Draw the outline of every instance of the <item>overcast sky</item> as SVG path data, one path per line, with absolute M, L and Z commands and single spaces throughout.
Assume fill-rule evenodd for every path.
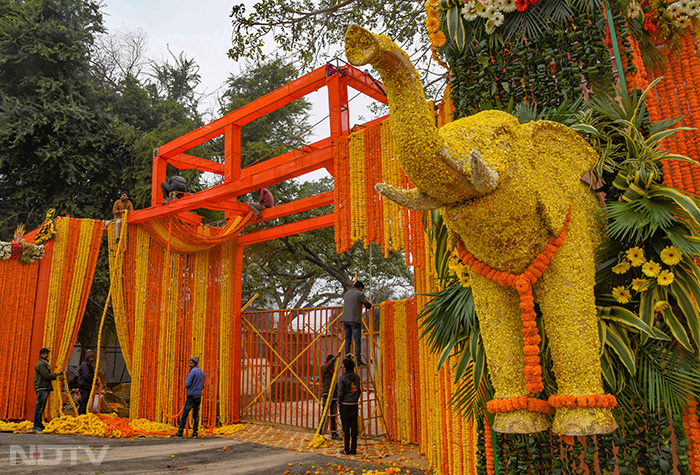
M 149 47 L 147 56 L 152 59 L 170 59 L 168 48 L 177 56 L 183 51 L 186 57 L 195 60 L 200 68 L 201 84 L 198 91 L 206 95 L 203 104 L 205 110 L 215 110 L 217 93 L 230 73 L 238 73 L 247 65 L 231 60 L 226 54 L 231 45 L 232 26 L 229 15 L 233 4 L 240 0 L 106 0 L 103 9 L 105 16 L 105 24 L 109 32 L 127 32 L 141 29 L 146 33 Z M 315 124 L 328 114 L 327 89 L 323 89 L 307 97 L 313 104 L 311 123 Z M 351 124 L 362 122 L 375 118 L 365 108 L 371 101 L 357 97 L 350 104 Z M 314 129 L 315 140 L 328 137 L 329 127 L 325 121 Z M 357 94 L 352 88 L 348 93 L 351 98 Z M 253 5 L 255 0 L 244 0 L 248 4 Z

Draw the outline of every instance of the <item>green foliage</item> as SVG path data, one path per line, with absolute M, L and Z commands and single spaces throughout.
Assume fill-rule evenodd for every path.
M 251 59 L 259 63 L 268 57 L 263 51 L 264 39 L 272 39 L 277 46 L 276 55 L 280 52 L 293 55 L 301 64 L 302 69 L 306 69 L 335 56 L 341 57 L 345 33 L 350 25 L 358 24 L 374 32 L 386 34 L 398 44 L 408 48 L 417 43 L 427 45 L 427 34 L 422 21 L 424 17 L 423 0 L 413 0 L 397 2 L 390 2 L 375 0 L 348 0 L 329 2 L 291 0 L 260 0 L 252 6 L 250 14 L 246 12 L 246 5 L 242 3 L 234 4 L 231 15 L 233 27 L 232 39 L 233 43 L 228 55 L 235 60 Z
M 506 13 L 504 24 L 492 34 L 485 33 L 483 18 L 472 22 L 461 19 L 463 25 L 461 30 L 445 22 L 451 10 L 458 10 L 461 6 L 455 6 L 443 13 L 443 31 L 451 41 L 442 49 L 451 67 L 452 83 L 452 98 L 456 109 L 455 117 L 462 117 L 476 111 L 492 108 L 495 103 L 535 104 L 541 110 L 556 108 L 564 102 L 580 100 L 583 96 L 582 76 L 589 90 L 600 91 L 609 90 L 615 82 L 608 48 L 605 44 L 606 24 L 602 3 L 585 0 L 542 0 L 522 12 Z M 626 7 L 614 2 L 612 9 L 618 34 L 630 71 L 634 69 L 625 17 L 621 9 Z M 464 31 L 464 47 L 457 45 L 451 31 Z
M 28 230 L 38 226 L 46 209 L 55 207 L 59 215 L 87 216 L 94 217 L 106 214 L 111 207 L 110 197 L 117 190 L 109 186 L 112 169 L 124 152 L 124 130 L 113 115 L 103 112 L 107 105 L 106 98 L 94 90 L 90 81 L 88 57 L 94 36 L 102 30 L 102 18 L 96 2 L 72 0 L 49 1 L 37 0 L 22 2 L 3 0 L 0 4 L 0 128 L 0 233 L 8 235 L 18 223 L 26 223 Z
M 244 254 L 243 287 L 244 300 L 259 292 L 262 296 L 254 305 L 261 308 L 301 308 L 337 304 L 345 291 L 353 286 L 356 271 L 359 279 L 365 283 L 365 291 L 374 303 L 395 299 L 409 297 L 412 290 L 413 276 L 402 254 L 393 252 L 385 259 L 378 246 L 374 245 L 366 249 L 359 243 L 343 254 L 337 254 L 334 244 L 333 228 L 325 228 L 249 246 Z M 329 178 L 301 183 L 293 181 L 286 183 L 280 203 L 315 195 L 333 188 Z M 331 210 L 321 208 L 277 220 L 271 225 L 279 225 L 324 214 Z

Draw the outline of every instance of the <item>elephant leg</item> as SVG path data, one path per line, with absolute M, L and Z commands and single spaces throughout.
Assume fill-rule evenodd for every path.
M 577 227 L 574 220 L 564 243 L 544 273 L 534 286 L 534 296 L 542 312 L 558 388 L 558 394 L 569 396 L 603 395 L 599 352 L 600 343 L 598 334 L 594 292 L 595 268 L 593 251 L 580 220 Z M 565 435 L 587 435 L 609 433 L 616 427 L 610 408 L 579 408 L 560 408 L 556 410 L 552 428 L 554 432 Z
M 479 320 L 481 335 L 485 349 L 490 377 L 496 392 L 495 399 L 506 399 L 529 395 L 524 376 L 524 362 L 522 324 L 518 293 L 511 288 L 501 286 L 494 282 L 470 272 L 474 294 L 475 306 Z M 550 425 L 548 415 L 526 410 L 518 410 L 513 412 L 495 414 L 493 429 L 499 432 L 510 433 L 531 433 L 547 430 Z

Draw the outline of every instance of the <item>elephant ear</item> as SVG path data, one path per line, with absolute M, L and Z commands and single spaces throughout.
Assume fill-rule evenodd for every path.
M 538 206 L 550 231 L 555 234 L 561 230 L 569 207 L 573 205 L 575 200 L 574 194 L 583 192 L 581 178 L 591 170 L 598 158 L 597 153 L 585 140 L 570 128 L 558 123 L 547 121 L 538 121 L 521 125 L 524 131 L 531 141 L 533 154 L 529 154 L 530 162 L 534 175 Z

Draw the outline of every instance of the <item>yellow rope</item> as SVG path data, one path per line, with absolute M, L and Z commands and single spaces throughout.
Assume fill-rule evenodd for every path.
M 108 307 L 110 302 L 112 289 L 110 285 L 110 287 L 103 311 L 100 325 L 98 333 L 97 351 L 96 355 L 93 378 L 91 386 L 90 395 L 89 400 L 88 398 L 87 413 L 91 412 L 90 408 L 91 402 L 93 398 L 96 381 L 98 377 L 98 373 L 101 349 L 101 341 L 103 328 Z M 97 413 L 99 413 L 100 408 L 98 403 Z M 121 239 L 120 242 L 121 245 Z M 76 412 L 77 415 L 77 409 Z
M 321 419 L 322 423 L 320 423 L 313 439 L 309 444 L 307 448 L 319 448 L 325 446 L 325 438 L 320 434 L 325 424 L 325 419 L 328 413 L 333 398 L 333 394 L 335 389 L 339 372 L 340 358 L 336 358 L 336 361 L 334 373 L 326 402 Z
M 76 406 L 73 398 L 70 391 L 69 387 L 68 386 L 67 379 L 64 375 L 63 380 L 64 386 L 70 402 L 75 414 L 78 415 L 78 410 Z

